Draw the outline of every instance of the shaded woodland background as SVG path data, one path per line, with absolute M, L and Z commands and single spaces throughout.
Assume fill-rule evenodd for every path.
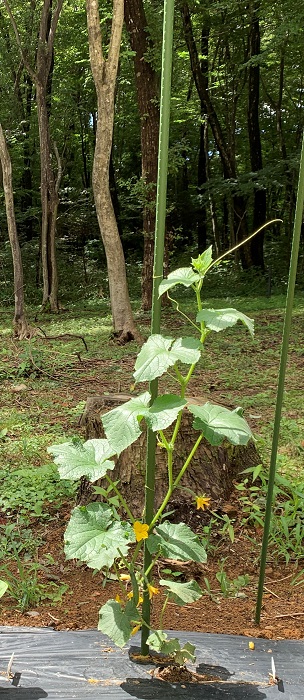
M 168 265 L 188 263 L 189 257 L 212 243 L 218 255 L 272 218 L 282 218 L 282 224 L 276 223 L 243 248 L 231 262 L 221 265 L 213 284 L 220 295 L 228 281 L 235 290 L 236 279 L 242 282 L 241 290 L 271 292 L 271 286 L 282 289 L 286 283 L 296 196 L 298 169 L 304 117 L 304 56 L 303 51 L 304 1 L 279 0 L 274 4 L 268 0 L 208 0 L 204 1 L 176 2 L 166 244 Z M 12 162 L 16 221 L 23 262 L 26 303 L 42 303 L 43 271 L 41 261 L 44 215 L 55 229 L 58 272 L 58 297 L 66 303 L 107 292 L 106 260 L 96 216 L 92 188 L 92 172 L 97 120 L 96 94 L 90 66 L 85 2 L 66 0 L 12 0 L 11 5 L 5 0 L 0 9 L 0 118 Z M 125 18 L 115 93 L 115 117 L 109 175 L 111 195 L 133 293 L 141 295 L 144 310 L 150 307 L 157 159 L 162 18 L 161 0 L 125 0 Z M 13 305 L 12 265 L 3 194 L 0 190 L 0 301 Z M 112 2 L 103 2 L 100 9 L 102 39 L 106 56 L 112 21 Z M 50 152 L 49 165 L 43 166 L 44 148 L 41 138 L 41 117 L 43 90 Z M 298 286 L 303 286 L 303 257 L 299 265 Z M 49 183 L 43 182 L 45 168 L 49 167 Z

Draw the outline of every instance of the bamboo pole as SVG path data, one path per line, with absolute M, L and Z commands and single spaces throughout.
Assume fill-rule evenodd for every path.
M 298 260 L 304 201 L 304 132 L 303 134 L 298 186 L 297 198 L 290 265 L 285 314 L 282 342 L 279 375 L 272 444 L 268 487 L 265 516 L 260 569 L 255 619 L 255 622 L 259 625 L 261 613 L 267 554 L 273 502 L 273 493 L 276 471 L 277 455 L 284 390 L 289 341 L 292 318 L 292 312 Z
M 152 306 L 151 334 L 160 333 L 161 301 L 158 295 L 160 281 L 163 277 L 163 268 L 165 233 L 166 217 L 167 183 L 171 89 L 172 59 L 174 13 L 174 0 L 164 0 L 162 60 L 160 111 L 160 120 L 157 185 L 156 212 L 155 243 L 153 277 Z M 147 454 L 145 490 L 145 520 L 149 525 L 152 520 L 154 512 L 155 468 L 156 434 L 148 429 L 147 436 Z M 148 591 L 145 591 L 142 609 L 144 624 L 142 628 L 141 645 L 141 652 L 144 656 L 149 654 L 149 648 L 147 642 L 149 631 L 151 606 Z M 155 399 L 158 393 L 158 380 L 153 380 L 150 384 L 151 404 Z M 145 542 L 144 551 L 144 570 L 146 571 L 152 562 L 151 557 Z

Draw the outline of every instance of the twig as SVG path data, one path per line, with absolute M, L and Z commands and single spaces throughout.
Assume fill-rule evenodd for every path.
M 281 614 L 273 616 L 267 616 L 268 619 L 279 619 L 289 617 L 293 617 L 304 616 L 304 612 L 294 612 L 296 613 Z
M 279 599 L 280 599 L 280 596 L 279 596 L 271 590 L 264 585 L 264 590 L 266 591 L 275 597 Z
M 76 338 L 82 340 L 83 343 L 85 347 L 86 351 L 88 351 L 88 347 L 86 342 L 83 336 L 68 333 L 55 336 L 50 336 L 45 334 L 44 331 L 43 332 L 41 328 L 39 328 L 44 335 L 43 334 L 42 340 L 55 340 L 70 339 L 74 339 Z

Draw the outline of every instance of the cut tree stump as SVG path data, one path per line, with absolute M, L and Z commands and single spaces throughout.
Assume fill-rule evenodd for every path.
M 229 499 L 235 481 L 241 481 L 240 474 L 245 468 L 257 466 L 261 461 L 253 440 L 246 446 L 234 446 L 226 441 L 217 447 L 212 447 L 206 440 L 202 440 L 172 499 L 175 507 L 178 502 L 193 504 L 194 496 L 179 487 L 188 488 L 197 495 L 205 494 L 211 497 L 213 503 L 219 504 Z M 119 489 L 136 517 L 142 517 L 144 505 L 144 493 L 146 453 L 146 431 L 144 431 L 136 441 L 115 459 L 115 468 L 110 474 L 112 481 L 119 481 Z M 80 427 L 84 428 L 86 439 L 105 437 L 101 420 L 101 415 L 129 400 L 132 396 L 121 394 L 114 394 L 106 396 L 98 396 L 88 397 L 85 408 L 79 423 Z M 174 477 L 178 474 L 198 436 L 198 432 L 192 428 L 193 416 L 185 409 L 176 443 L 173 473 Z M 156 455 L 156 464 L 155 504 L 156 508 L 160 505 L 167 491 L 168 484 L 166 454 L 165 450 L 157 446 Z M 93 493 L 92 484 L 83 478 L 78 493 L 78 503 L 85 504 L 93 500 L 99 500 L 100 496 Z M 204 404 L 206 399 L 191 396 L 191 403 Z M 107 488 L 108 484 L 106 480 L 102 479 L 94 484 Z M 164 433 L 170 437 L 173 430 L 169 428 Z

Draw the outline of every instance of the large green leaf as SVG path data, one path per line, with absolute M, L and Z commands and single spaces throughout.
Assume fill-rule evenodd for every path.
M 232 326 L 234 326 L 240 320 L 248 329 L 253 338 L 254 332 L 254 321 L 244 314 L 232 308 L 227 308 L 225 309 L 203 309 L 198 313 L 196 318 L 197 322 L 203 321 L 208 329 L 218 332 Z
M 193 364 L 198 362 L 200 358 L 201 354 L 201 349 L 202 345 L 198 339 L 191 337 L 187 337 L 185 338 L 178 338 L 174 343 L 171 350 L 170 354 L 172 358 L 185 364 Z
M 166 338 L 160 335 L 156 334 L 151 336 L 143 346 L 136 360 L 134 376 L 136 382 L 150 381 L 160 376 L 166 372 L 168 368 L 172 366 L 178 361 L 187 364 L 195 363 L 199 360 L 201 345 L 200 341 L 192 337 L 180 338 L 173 342 L 173 338 Z
M 118 647 L 122 648 L 130 638 L 133 627 L 132 622 L 137 622 L 141 619 L 139 613 L 133 601 L 129 601 L 126 605 L 125 610 L 122 609 L 119 603 L 114 600 L 109 599 L 106 604 L 102 606 L 99 612 L 99 616 L 98 629 L 108 636 Z
M 150 401 L 150 392 L 146 392 L 133 398 L 102 416 L 102 421 L 107 438 L 111 447 L 118 455 L 138 438 L 141 433 L 140 422 L 145 415 Z
M 180 268 L 170 273 L 166 279 L 162 280 L 159 286 L 159 297 L 173 287 L 180 284 L 186 287 L 189 287 L 199 281 L 200 279 L 199 275 L 194 271 L 192 267 L 185 268 Z
M 135 536 L 131 525 L 124 525 L 119 521 L 115 520 L 113 514 L 112 510 L 107 504 L 101 503 L 93 503 L 87 506 L 76 507 L 73 511 L 65 533 L 65 552 L 67 559 L 77 559 L 84 562 L 90 567 L 98 570 L 111 567 L 115 559 L 128 554 L 129 544 L 135 542 Z
M 147 545 L 152 554 L 158 551 L 166 558 L 186 561 L 190 560 L 200 562 L 205 562 L 207 558 L 206 553 L 197 536 L 188 526 L 183 523 L 176 524 L 165 521 L 155 528 L 156 534 L 150 535 L 147 541 Z
M 175 361 L 171 356 L 169 350 L 173 342 L 173 338 L 166 338 L 159 334 L 154 334 L 149 337 L 147 341 L 142 347 L 137 357 L 135 368 L 134 377 L 136 382 L 150 381 L 162 375 L 169 367 L 173 365 Z
M 192 405 L 188 405 L 188 409 L 196 418 L 193 423 L 194 429 L 201 431 L 211 445 L 216 446 L 220 444 L 225 437 L 234 445 L 246 445 L 252 436 L 251 430 L 249 426 L 239 413 L 240 409 L 236 409 L 231 411 L 224 407 L 207 402 L 204 406 Z
M 57 466 L 61 479 L 79 480 L 84 475 L 89 481 L 93 482 L 103 477 L 108 470 L 113 470 L 114 466 L 114 462 L 108 459 L 116 454 L 105 439 L 91 439 L 82 444 L 81 442 L 70 442 L 54 445 L 48 448 L 48 452 L 54 456 L 54 461 Z
M 159 396 L 153 403 L 145 417 L 147 423 L 154 432 L 165 429 L 171 425 L 176 419 L 181 409 L 188 403 L 177 395 L 170 394 Z
M 159 582 L 160 585 L 165 587 L 169 590 L 171 599 L 173 599 L 177 604 L 182 605 L 188 604 L 196 601 L 202 596 L 202 592 L 199 586 L 195 580 L 191 580 L 185 583 L 181 583 L 176 581 L 166 580 L 161 579 Z

